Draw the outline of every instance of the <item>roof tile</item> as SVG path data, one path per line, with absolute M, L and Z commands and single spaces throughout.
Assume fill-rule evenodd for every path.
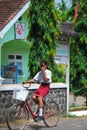
M 29 0 L 0 0 L 0 31 L 4 28 L 6 24 L 8 24 L 13 17 L 15 17 L 15 16 L 23 7 Z

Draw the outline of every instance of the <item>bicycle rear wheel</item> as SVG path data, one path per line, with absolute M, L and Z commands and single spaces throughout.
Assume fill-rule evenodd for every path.
M 47 127 L 51 127 L 56 126 L 60 118 L 60 112 L 59 107 L 56 102 L 52 101 L 53 102 L 47 102 L 49 103 L 45 104 L 44 109 L 44 122 Z
M 29 118 L 29 113 L 27 108 L 25 105 L 22 109 L 22 104 L 14 104 L 8 111 L 7 115 L 7 119 L 6 122 L 7 120 L 7 125 L 9 129 L 10 130 L 23 130 Z

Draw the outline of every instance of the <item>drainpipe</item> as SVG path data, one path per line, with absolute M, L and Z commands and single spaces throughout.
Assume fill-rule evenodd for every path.
M 1 50 L 2 44 L 0 44 L 0 85 L 1 85 L 3 80 L 4 80 L 1 76 Z

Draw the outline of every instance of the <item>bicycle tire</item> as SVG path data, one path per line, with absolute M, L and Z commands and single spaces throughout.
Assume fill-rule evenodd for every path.
M 23 104 L 19 103 L 21 104 L 15 104 L 12 106 L 10 108 L 7 113 L 7 118 L 6 119 L 7 125 L 9 129 L 10 130 L 23 130 L 26 125 L 29 118 L 29 114 L 28 110 L 26 106 L 25 105 L 22 111 L 21 106 Z
M 51 102 L 46 103 L 44 107 L 44 122 L 47 127 L 53 127 L 57 125 L 59 121 L 60 117 L 60 110 L 58 105 L 55 101 L 51 101 Z

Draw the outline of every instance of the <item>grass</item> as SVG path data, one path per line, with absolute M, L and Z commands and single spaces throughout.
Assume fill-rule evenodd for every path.
M 87 110 L 87 106 L 70 106 L 69 109 L 69 111 L 76 111 Z
M 87 106 L 70 106 L 69 108 L 69 112 L 76 111 L 78 111 L 87 110 Z M 62 112 L 62 117 L 67 118 L 65 117 L 73 118 L 77 118 L 78 116 L 70 114 L 71 113 L 64 112 L 63 114 Z
M 67 117 L 72 118 L 76 118 L 76 115 L 72 115 L 68 113 L 64 112 L 66 113 L 62 113 L 64 114 L 61 116 L 66 118 Z

